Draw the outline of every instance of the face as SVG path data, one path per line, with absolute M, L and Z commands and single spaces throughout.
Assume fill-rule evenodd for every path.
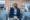
M 13 8 L 15 8 L 14 5 Z
M 17 8 L 16 4 L 13 8 Z

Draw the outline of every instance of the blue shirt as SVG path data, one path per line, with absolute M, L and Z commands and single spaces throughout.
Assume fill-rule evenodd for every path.
M 24 15 L 23 15 L 21 20 L 24 20 L 26 15 L 28 17 L 30 18 L 30 10 L 26 12 L 25 11 Z M 28 19 L 27 18 L 27 20 L 28 20 Z
M 0 15 L 0 20 L 6 20 L 6 16 L 8 16 L 8 12 L 5 11 L 7 10 L 2 10 L 1 14 Z
M 18 15 L 17 14 L 17 10 L 18 9 L 14 10 L 14 16 Z

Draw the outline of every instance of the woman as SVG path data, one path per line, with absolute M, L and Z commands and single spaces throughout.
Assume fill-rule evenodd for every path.
M 13 8 L 10 9 L 9 17 L 12 18 L 14 18 L 16 15 L 17 18 L 21 18 L 21 15 L 20 10 L 17 6 L 17 3 L 14 3 Z

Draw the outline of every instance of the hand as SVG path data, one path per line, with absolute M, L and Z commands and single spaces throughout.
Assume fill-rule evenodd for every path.
M 17 16 L 14 16 L 14 18 L 17 18 Z

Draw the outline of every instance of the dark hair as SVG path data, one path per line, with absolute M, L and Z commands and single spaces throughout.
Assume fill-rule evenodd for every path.
M 17 8 L 18 8 L 16 3 L 15 5 L 14 3 L 14 7 Z
M 4 6 L 1 6 L 0 8 L 4 8 Z
M 13 6 L 16 8 L 17 8 L 17 6 Z

